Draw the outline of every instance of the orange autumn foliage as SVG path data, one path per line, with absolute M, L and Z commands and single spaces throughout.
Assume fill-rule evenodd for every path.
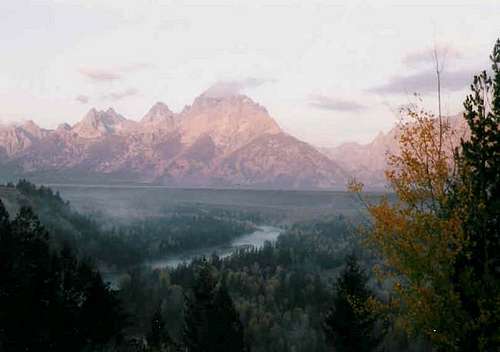
M 386 176 L 397 197 L 396 200 L 385 199 L 376 205 L 368 205 L 368 210 L 373 220 L 372 227 L 367 233 L 367 242 L 377 250 L 384 262 L 379 272 L 383 278 L 392 282 L 394 295 L 385 309 L 397 313 L 399 324 L 411 334 L 424 333 L 437 346 L 446 346 L 445 349 L 453 349 L 453 337 L 460 333 L 462 312 L 459 299 L 451 282 L 455 259 L 466 240 L 462 231 L 459 212 L 450 213 L 447 206 L 449 181 L 454 173 L 454 161 L 451 148 L 444 144 L 451 140 L 452 132 L 447 124 L 439 125 L 434 116 L 411 105 L 402 110 L 407 121 L 401 123 L 399 139 L 400 153 L 388 156 L 389 166 Z M 359 192 L 363 189 L 361 184 L 353 182 L 349 186 L 350 191 Z

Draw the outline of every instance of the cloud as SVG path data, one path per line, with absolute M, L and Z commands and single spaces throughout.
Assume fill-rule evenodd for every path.
M 358 102 L 350 100 L 345 100 L 340 98 L 330 97 L 322 95 L 312 95 L 310 99 L 309 105 L 323 110 L 338 111 L 346 112 L 349 111 L 361 111 L 367 108 L 363 105 L 358 103 Z
M 108 100 L 117 101 L 128 97 L 137 95 L 139 92 L 136 88 L 132 88 L 119 92 L 112 92 L 103 96 L 102 97 L 103 100 Z
M 89 101 L 89 97 L 85 95 L 79 95 L 74 99 L 77 101 L 83 104 L 87 104 Z
M 136 71 L 147 69 L 151 69 L 155 67 L 155 65 L 148 63 L 132 63 L 134 64 L 125 65 L 117 68 L 116 70 L 121 73 L 135 72 Z
M 436 73 L 431 69 L 404 76 L 396 76 L 392 78 L 386 83 L 379 86 L 368 89 L 368 92 L 382 94 L 404 94 L 416 92 L 424 94 L 437 91 L 437 84 Z M 480 72 L 480 70 L 462 69 L 463 70 L 447 71 L 441 72 L 441 87 L 443 91 L 458 91 L 469 86 L 471 83 L 474 75 Z
M 93 81 L 98 82 L 106 82 L 113 81 L 121 79 L 121 75 L 116 72 L 112 70 L 101 69 L 93 68 L 80 68 L 78 71 L 83 75 Z
M 242 80 L 222 81 L 217 82 L 207 89 L 203 94 L 204 96 L 213 97 L 224 97 L 236 95 L 240 94 L 244 90 L 250 88 L 254 88 L 274 80 L 267 79 L 247 78 Z
M 173 18 L 175 19 L 170 19 L 162 21 L 159 26 L 160 29 L 163 29 L 171 31 L 183 31 L 187 30 L 191 27 L 191 23 L 188 19 L 182 18 Z
M 87 67 L 79 68 L 78 70 L 82 75 L 91 80 L 95 82 L 107 82 L 114 81 L 122 79 L 124 74 L 134 72 L 145 69 L 153 68 L 154 66 L 152 64 L 144 63 L 135 63 L 131 64 L 120 66 L 113 68 L 103 68 Z
M 449 45 L 437 45 L 436 47 L 428 48 L 411 52 L 404 56 L 402 60 L 403 64 L 409 67 L 416 67 L 414 66 L 433 64 L 434 66 L 435 60 L 435 55 L 436 53 L 441 65 L 450 59 L 454 60 L 463 59 L 463 53 L 459 50 Z

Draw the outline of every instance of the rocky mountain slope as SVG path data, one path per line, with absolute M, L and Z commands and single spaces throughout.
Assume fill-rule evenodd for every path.
M 387 167 L 387 159 L 388 155 L 399 153 L 398 142 L 400 134 L 400 129 L 396 126 L 386 133 L 381 132 L 370 142 L 366 144 L 352 143 L 346 143 L 334 148 L 323 148 L 321 151 L 340 166 L 349 176 L 352 176 L 363 182 L 368 189 L 383 189 L 386 185 L 384 173 Z M 453 116 L 447 117 L 446 120 L 448 122 L 453 134 L 447 146 L 451 149 L 458 146 L 461 138 L 467 138 L 468 131 L 466 123 L 461 114 Z
M 174 113 L 163 103 L 156 103 L 140 121 L 129 120 L 112 109 L 104 111 L 90 110 L 81 121 L 73 125 L 63 124 L 54 130 L 43 130 L 31 121 L 17 126 L 0 126 L 0 178 L 7 179 L 26 177 L 45 182 L 77 182 L 94 183 L 135 182 L 187 187 L 199 186 L 297 188 L 345 188 L 346 176 L 341 167 L 311 146 L 283 132 L 264 108 L 247 97 L 240 95 L 218 98 L 202 95 L 179 113 Z

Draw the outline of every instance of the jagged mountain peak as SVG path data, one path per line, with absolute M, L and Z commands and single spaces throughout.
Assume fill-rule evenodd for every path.
M 57 130 L 62 130 L 67 131 L 71 130 L 71 126 L 67 123 L 62 123 L 57 126 Z
M 164 122 L 169 119 L 173 118 L 174 114 L 165 103 L 161 102 L 156 102 L 150 109 L 147 113 L 142 119 L 141 122 L 145 123 L 149 123 Z
M 47 132 L 47 131 L 41 128 L 32 120 L 27 120 L 19 126 L 21 129 L 28 133 L 33 137 L 38 139 L 43 137 Z
M 225 106 L 231 106 L 238 107 L 245 106 L 252 109 L 259 110 L 263 112 L 267 113 L 267 110 L 262 106 L 247 96 L 242 94 L 237 94 L 220 96 L 216 96 L 204 93 L 194 99 L 193 103 L 190 108 L 193 109 L 200 109 L 215 108 Z
M 281 130 L 276 122 L 269 114 L 266 109 L 245 95 L 236 95 L 216 97 L 203 94 L 196 98 L 191 106 L 183 110 L 180 116 L 180 123 L 183 139 L 188 144 L 193 142 L 201 135 L 206 134 L 210 136 L 216 145 L 226 152 L 234 150 L 263 134 L 268 133 L 272 134 L 281 132 Z
M 16 125 L 15 123 L 4 126 L 0 126 L 0 152 L 3 150 L 8 156 L 12 156 L 29 148 L 38 141 L 45 137 L 50 131 L 40 128 L 33 120 L 28 120 L 24 122 Z
M 97 109 L 93 107 L 87 113 L 84 117 L 83 120 L 94 120 L 98 119 L 112 121 L 121 121 L 126 120 L 123 116 L 117 113 L 114 109 L 115 108 L 110 107 L 106 110 L 97 110 Z
M 43 130 L 47 135 L 41 138 L 33 138 L 31 133 L 20 130 L 0 132 L 0 153 L 6 154 L 6 160 L 17 168 L 20 178 L 29 173 L 32 177 L 40 172 L 41 177 L 58 177 L 64 175 L 72 179 L 78 178 L 83 182 L 92 182 L 93 178 L 110 177 L 110 181 L 151 182 L 183 186 L 206 186 L 239 184 L 290 188 L 311 187 L 336 187 L 344 182 L 344 178 L 337 165 L 309 145 L 283 133 L 266 109 L 247 96 L 237 95 L 218 97 L 202 95 L 180 113 L 173 113 L 166 104 L 159 102 L 153 105 L 140 122 L 129 120 L 111 108 L 106 110 L 90 109 L 81 121 L 72 126 L 62 124 L 54 131 Z
M 114 109 L 110 107 L 105 111 L 101 110 L 99 111 L 92 107 L 87 113 L 82 120 L 73 126 L 73 131 L 83 138 L 97 138 L 107 134 L 114 133 L 124 128 L 124 123 L 128 121 L 125 117 L 117 113 Z
M 30 119 L 31 120 L 27 120 L 21 125 L 23 128 L 30 129 L 40 129 L 40 128 L 34 121 Z

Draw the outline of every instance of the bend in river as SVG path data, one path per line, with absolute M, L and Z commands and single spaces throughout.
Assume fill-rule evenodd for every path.
M 215 253 L 222 258 L 229 256 L 238 250 L 244 248 L 262 248 L 266 242 L 275 242 L 283 230 L 273 226 L 258 226 L 254 232 L 240 237 L 227 244 L 184 252 L 176 255 L 170 255 L 164 258 L 152 261 L 145 262 L 144 266 L 154 269 L 169 268 L 175 268 L 182 264 L 189 264 L 195 259 L 201 257 L 208 257 Z M 118 283 L 124 272 L 102 272 L 104 281 L 108 282 L 114 289 L 118 288 Z
M 146 265 L 154 269 L 170 267 L 168 268 L 174 268 L 183 263 L 189 264 L 191 262 L 196 258 L 203 257 L 208 257 L 215 254 L 222 258 L 229 256 L 238 250 L 244 248 L 260 248 L 264 246 L 265 242 L 274 242 L 282 231 L 280 228 L 269 226 L 259 226 L 256 231 L 253 232 L 235 239 L 231 243 L 212 247 L 203 248 L 192 251 L 181 253 L 177 255 L 170 255 L 162 259 L 147 262 Z

